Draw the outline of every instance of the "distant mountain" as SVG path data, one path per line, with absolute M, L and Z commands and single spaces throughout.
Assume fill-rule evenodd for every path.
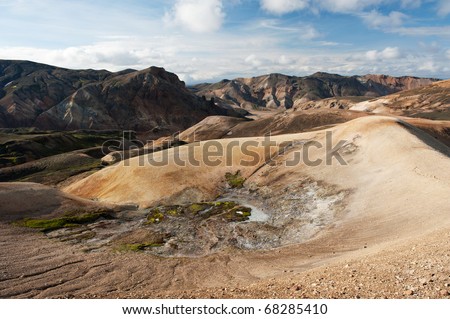
M 193 86 L 192 90 L 198 95 L 208 98 L 215 97 L 218 102 L 248 109 L 256 107 L 281 108 L 292 108 L 306 102 L 335 97 L 363 96 L 370 98 L 382 96 L 408 89 L 413 89 L 428 85 L 439 79 L 408 77 L 394 77 L 383 75 L 343 76 L 319 72 L 312 75 L 304 77 L 289 76 L 281 74 L 272 74 L 249 78 L 239 78 L 232 80 L 225 80 L 212 84 L 201 84 Z
M 231 109 L 224 109 L 205 99 L 192 94 L 178 78 L 175 74 L 168 72 L 161 68 L 153 67 L 141 71 L 129 70 L 114 73 L 104 70 L 70 70 L 27 61 L 10 61 L 0 60 L 0 127 L 37 127 L 41 129 L 54 130 L 92 129 L 96 130 L 111 129 L 118 129 L 142 131 L 174 131 L 186 129 L 209 115 L 239 115 Z
M 352 104 L 349 110 L 363 111 L 377 113 L 382 113 L 414 117 L 426 118 L 436 120 L 450 120 L 450 80 L 436 82 L 427 86 L 403 91 L 379 98 Z

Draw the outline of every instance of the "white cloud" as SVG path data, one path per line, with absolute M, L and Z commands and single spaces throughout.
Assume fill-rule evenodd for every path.
M 275 14 L 280 15 L 304 9 L 308 6 L 308 0 L 261 0 L 260 3 L 262 8 L 267 12 Z
M 62 49 L 45 49 L 29 47 L 20 47 L 0 48 L 0 58 L 13 59 L 30 60 L 53 65 L 77 69 L 84 68 L 107 69 L 112 71 L 116 71 L 128 68 L 139 68 L 148 67 L 152 65 L 164 65 L 166 61 L 165 57 L 170 57 L 170 51 L 158 49 L 153 50 L 143 47 L 139 47 L 134 41 L 124 40 L 125 41 L 107 42 L 102 42 L 86 46 L 70 47 Z
M 284 55 L 281 55 L 279 58 L 278 63 L 281 65 L 290 65 L 294 63 L 294 59 L 291 58 Z
M 384 15 L 379 12 L 375 10 L 365 13 L 361 13 L 360 15 L 365 23 L 370 27 L 376 29 L 386 29 L 388 30 L 402 25 L 407 16 L 401 12 L 395 11 L 390 12 L 389 15 Z
M 322 46 L 336 46 L 340 45 L 340 43 L 331 41 L 319 41 L 318 44 Z
M 440 0 L 438 4 L 438 8 L 437 11 L 440 16 L 447 16 L 449 13 L 450 15 L 450 1 L 446 0 Z
M 446 53 L 447 58 L 450 59 L 450 51 L 449 49 Z
M 428 60 L 430 61 L 426 61 L 419 66 L 418 69 L 420 70 L 429 72 L 434 73 L 438 70 L 438 68 L 435 64 L 433 60 Z
M 321 33 L 312 26 L 311 25 L 307 25 L 300 28 L 299 29 L 300 35 L 300 39 L 305 40 L 312 40 L 317 38 L 321 36 Z
M 422 5 L 422 1 L 420 0 L 401 0 L 401 6 L 406 9 L 418 8 L 419 7 Z
M 430 54 L 437 54 L 441 52 L 443 50 L 441 44 L 435 41 L 434 41 L 430 43 L 420 41 L 419 44 L 422 50 Z
M 315 2 L 317 2 L 321 8 L 321 9 L 333 12 L 339 12 L 344 13 L 355 12 L 360 11 L 370 6 L 377 5 L 382 3 L 387 0 L 319 0 Z
M 261 7 L 268 12 L 271 13 L 280 15 L 309 8 L 314 12 L 317 12 L 321 10 L 325 11 L 345 13 L 358 12 L 368 7 L 380 4 L 388 0 L 313 0 L 260 0 Z M 402 0 L 405 1 L 419 1 L 417 0 Z
M 177 0 L 172 9 L 171 12 L 167 13 L 164 18 L 166 25 L 174 25 L 182 27 L 192 32 L 201 33 L 213 32 L 219 30 L 223 23 L 225 16 L 221 0 Z
M 371 51 L 367 51 L 366 54 L 365 54 L 368 60 L 374 61 L 378 59 L 379 52 L 376 50 L 369 50 Z
M 394 2 L 400 2 L 401 7 L 407 9 L 412 9 L 420 7 L 422 4 L 422 0 L 398 0 L 394 1 L 386 0 L 260 0 L 261 8 L 270 13 L 280 15 L 309 8 L 313 12 L 317 13 L 321 11 L 325 11 L 339 13 L 360 13 L 367 9 Z M 450 11 L 450 2 L 447 0 L 436 0 L 440 2 L 439 7 L 439 13 L 442 15 L 447 15 Z
M 400 2 L 401 7 L 407 9 L 412 9 L 419 8 L 422 4 L 423 0 L 397 0 L 393 1 L 389 0 L 260 0 L 261 7 L 266 11 L 273 14 L 281 15 L 292 12 L 302 10 L 307 8 L 316 13 L 324 11 L 339 13 L 360 13 L 367 9 L 394 2 Z M 427 0 L 430 1 L 439 1 L 439 13 L 442 15 L 447 15 L 450 11 L 450 2 L 447 0 Z
M 244 61 L 248 64 L 255 68 L 260 67 L 263 63 L 263 61 L 258 58 L 255 54 L 250 54 L 252 55 L 247 56 Z
M 396 59 L 401 57 L 401 53 L 398 47 L 388 47 L 381 51 L 381 57 L 384 59 Z
M 256 27 L 259 27 L 273 30 L 281 34 L 286 38 L 291 36 L 295 37 L 295 40 L 312 40 L 323 36 L 322 33 L 317 30 L 314 26 L 307 24 L 298 24 L 298 23 L 291 25 L 292 24 L 287 25 L 283 25 L 283 21 L 279 19 L 265 19 L 256 23 Z
M 279 19 L 264 19 L 262 20 L 255 22 L 257 23 L 252 22 L 252 26 L 254 23 L 257 27 L 261 27 L 280 31 L 294 32 L 298 31 L 298 29 L 294 27 L 290 26 L 283 26 L 283 21 Z
M 399 35 L 418 36 L 440 36 L 449 37 L 450 35 L 450 26 L 425 26 L 423 27 L 401 27 L 390 30 L 391 32 L 401 34 Z
M 391 60 L 400 58 L 402 55 L 398 47 L 386 47 L 385 49 L 381 51 L 373 50 L 367 51 L 365 54 L 366 58 L 371 61 L 384 60 Z

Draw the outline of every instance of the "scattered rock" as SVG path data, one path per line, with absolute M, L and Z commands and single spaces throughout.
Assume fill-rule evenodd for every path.
M 414 291 L 412 290 L 406 290 L 403 294 L 407 296 L 411 296 L 414 295 Z
M 444 297 L 449 296 L 450 294 L 450 292 L 448 290 L 442 289 L 444 290 L 440 290 L 439 294 Z
M 428 282 L 428 280 L 424 278 L 420 278 L 422 279 L 419 279 L 419 283 L 422 285 L 426 285 Z

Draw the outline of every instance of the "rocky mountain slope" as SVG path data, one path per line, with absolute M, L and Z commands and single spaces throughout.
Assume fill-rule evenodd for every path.
M 161 68 L 153 67 L 140 71 L 129 70 L 113 73 L 103 70 L 71 70 L 25 61 L 0 61 L 0 127 L 28 127 L 33 126 L 43 129 L 61 130 L 90 129 L 98 130 L 109 129 L 125 129 L 141 131 L 162 131 L 169 132 L 187 128 L 209 115 L 237 115 L 191 93 L 175 74 L 170 73 Z
M 433 83 L 430 85 L 389 95 L 381 98 L 356 103 L 349 108 L 356 111 L 364 111 L 376 113 L 388 113 L 398 115 L 427 118 L 437 120 L 450 120 L 450 80 L 446 80 Z
M 33 125 L 36 118 L 39 114 L 46 111 L 63 100 L 84 85 L 94 82 L 102 81 L 113 74 L 104 70 L 99 71 L 91 70 L 70 70 L 42 64 L 26 61 L 20 61 L 0 60 L 0 127 L 29 127 Z
M 415 89 L 432 83 L 438 79 L 407 77 L 394 77 L 383 75 L 347 76 L 319 72 L 312 75 L 304 77 L 289 76 L 281 74 L 272 74 L 249 78 L 239 78 L 232 80 L 223 80 L 217 83 L 196 85 L 192 89 L 198 96 L 214 97 L 223 103 L 250 109 L 257 107 L 280 108 L 290 108 L 298 106 L 302 103 L 333 97 L 360 96 L 370 98 L 382 96 L 404 90 Z

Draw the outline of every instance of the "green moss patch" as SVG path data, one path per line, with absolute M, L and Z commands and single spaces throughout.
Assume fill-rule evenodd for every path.
M 185 213 L 185 210 L 183 206 L 173 205 L 171 206 L 161 206 L 150 209 L 150 213 L 147 217 L 147 224 L 155 224 L 159 223 L 163 221 L 168 217 L 175 217 Z
M 230 209 L 236 206 L 237 204 L 236 202 L 230 201 L 216 201 L 214 202 L 207 202 L 206 204 L 216 207 L 219 207 L 223 209 Z
M 248 220 L 251 215 L 251 208 L 243 206 L 236 206 L 227 213 L 224 216 L 227 221 L 232 222 L 240 222 Z
M 147 218 L 147 222 L 151 224 L 158 223 L 162 222 L 164 219 L 164 213 L 162 212 L 157 208 L 153 210 L 152 210 L 150 215 Z
M 187 207 L 187 210 L 193 214 L 196 214 L 210 207 L 209 206 L 207 203 L 193 203 Z
M 225 178 L 228 184 L 231 188 L 241 188 L 244 186 L 244 182 L 247 180 L 245 178 L 241 176 L 240 170 L 239 170 L 234 174 L 228 172 L 225 174 Z
M 73 215 L 73 213 L 68 213 L 63 217 L 52 219 L 25 219 L 15 223 L 17 225 L 24 227 L 30 228 L 39 229 L 44 232 L 60 229 L 62 228 L 77 227 L 84 224 L 88 224 L 96 221 L 100 218 L 106 218 L 110 219 L 111 217 L 108 213 L 102 212 L 96 212 L 94 213 L 87 213 L 80 215 Z
M 251 208 L 239 205 L 237 202 L 229 201 L 215 201 L 213 202 L 204 202 L 194 203 L 183 206 L 159 206 L 151 209 L 150 213 L 147 217 L 147 224 L 157 224 L 172 218 L 179 218 L 179 217 L 200 219 L 204 220 L 214 216 L 219 216 L 224 215 L 226 221 L 235 222 L 248 220 L 251 215 Z

